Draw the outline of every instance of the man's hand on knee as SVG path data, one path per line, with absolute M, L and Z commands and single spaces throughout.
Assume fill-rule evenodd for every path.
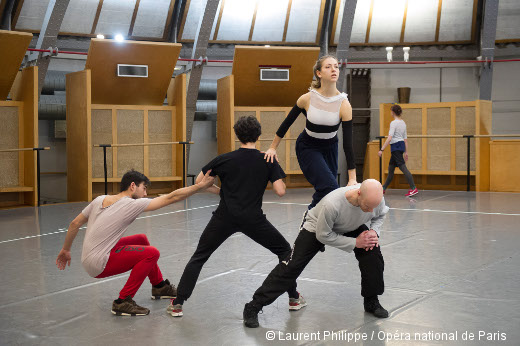
M 371 230 L 372 231 L 365 231 L 360 234 L 356 239 L 356 247 L 359 248 L 363 248 L 367 251 L 373 249 L 374 246 L 378 246 L 378 239 L 377 234 L 375 231 Z
M 375 246 L 375 247 L 380 247 L 379 246 L 379 238 L 376 231 L 371 229 L 372 230 L 367 231 L 369 234 L 375 236 L 377 238 L 377 242 Z M 365 248 L 366 251 L 372 250 L 374 247 L 374 246 L 373 246 L 369 248 Z

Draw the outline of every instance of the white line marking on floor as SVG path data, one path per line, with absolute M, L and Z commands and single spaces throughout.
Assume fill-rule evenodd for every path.
M 0 306 L 0 308 L 6 308 L 12 306 L 37 300 L 43 298 L 50 297 L 55 295 L 64 293 L 74 291 L 78 289 L 84 288 L 118 279 L 130 276 L 129 272 L 128 274 L 124 274 L 115 276 L 102 280 L 74 287 L 69 288 L 62 290 L 34 297 L 10 303 Z
M 50 293 L 10 303 L 0 306 L 1 309 L 17 305 L 34 301 L 39 299 L 73 291 L 84 288 L 96 285 L 123 278 L 129 277 L 131 273 L 127 273 L 107 278 L 107 279 L 100 280 L 90 283 Z M 197 284 L 219 277 L 227 275 L 236 272 L 244 270 L 244 268 L 240 268 L 238 269 L 230 270 L 226 272 L 220 273 L 198 281 L 197 280 Z M 163 258 L 171 257 L 174 255 L 170 255 Z
M 389 208 L 390 210 L 411 211 L 435 212 L 446 213 L 450 213 L 473 214 L 491 215 L 512 216 L 520 216 L 520 214 L 510 213 L 497 213 L 489 212 L 467 211 L 457 211 L 443 210 L 423 209 L 401 208 Z M 293 203 L 268 202 L 262 202 L 265 204 L 272 204 L 291 205 L 295 205 L 306 206 L 309 204 Z
M 465 214 L 486 215 L 509 216 L 520 216 L 520 214 L 512 213 L 507 213 L 468 211 L 456 211 L 444 210 L 422 209 L 393 208 L 392 208 L 390 210 L 410 211 L 417 212 L 433 212 L 444 213 Z M 183 212 L 201 209 L 218 206 L 218 204 L 213 204 L 211 205 L 205 206 L 181 210 L 158 214 L 143 216 L 137 218 L 136 220 L 141 219 L 150 218 L 158 216 L 163 216 Z M 13 239 L 8 240 L 0 241 L 0 244 L 22 240 L 30 239 L 50 235 L 58 234 L 67 232 L 67 228 L 62 228 L 55 232 L 46 233 L 42 234 L 29 236 Z M 265 204 L 292 205 L 307 206 L 308 204 L 299 203 L 283 202 L 262 202 Z M 83 227 L 79 229 L 84 229 L 87 227 Z
M 226 272 L 220 273 L 206 278 L 201 280 L 197 281 L 197 284 L 199 284 L 203 282 L 211 280 L 218 277 L 230 274 L 235 272 L 244 270 L 244 268 L 240 268 L 238 269 L 230 270 Z
M 68 228 L 62 228 L 57 230 L 59 231 L 47 233 L 29 236 L 13 239 L 8 240 L 0 241 L 0 244 L 16 241 L 28 239 L 36 238 L 44 236 L 58 234 L 67 232 Z M 158 216 L 162 216 L 172 214 L 189 211 L 201 209 L 211 207 L 217 206 L 219 204 L 213 204 L 211 205 L 205 206 L 187 209 L 152 215 L 141 216 L 137 218 L 136 219 L 136 220 L 154 217 Z M 86 227 L 82 227 L 79 229 L 86 229 Z
M 410 211 L 418 211 L 429 212 L 450 213 L 469 214 L 486 215 L 490 215 L 511 216 L 520 216 L 520 214 L 510 213 L 485 212 L 471 211 L 456 211 L 444 210 L 422 209 L 417 209 L 395 208 L 390 208 L 391 210 Z

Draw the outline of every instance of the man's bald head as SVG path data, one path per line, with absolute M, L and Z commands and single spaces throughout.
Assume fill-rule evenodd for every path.
M 370 212 L 380 204 L 383 197 L 383 188 L 379 181 L 372 179 L 368 179 L 363 181 L 359 190 L 359 199 L 361 209 L 366 212 L 368 211 Z

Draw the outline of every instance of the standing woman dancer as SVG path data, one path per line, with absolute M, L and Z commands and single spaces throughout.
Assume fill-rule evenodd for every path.
M 390 124 L 390 128 L 388 137 L 378 153 L 380 158 L 385 148 L 390 144 L 391 150 L 391 158 L 389 163 L 388 174 L 387 178 L 383 186 L 383 191 L 385 191 L 393 179 L 395 167 L 398 167 L 405 176 L 411 188 L 405 196 L 409 197 L 417 194 L 418 192 L 411 173 L 407 168 L 405 163 L 408 159 L 408 147 L 407 138 L 406 123 L 401 119 L 402 109 L 399 105 L 393 105 L 391 108 L 391 113 L 394 119 Z
M 339 187 L 337 182 L 338 162 L 338 144 L 337 131 L 341 123 L 343 130 L 343 146 L 346 157 L 348 173 L 348 186 L 357 184 L 352 139 L 352 108 L 345 93 L 340 93 L 335 86 L 339 76 L 339 68 L 337 59 L 329 54 L 320 58 L 316 63 L 313 69 L 317 81 L 313 81 L 309 92 L 301 96 L 280 126 L 270 147 L 265 154 L 267 161 L 273 162 L 273 157 L 278 160 L 276 149 L 289 128 L 302 112 L 307 118 L 305 128 L 296 141 L 296 154 L 301 170 L 308 181 L 312 184 L 315 189 L 312 201 L 308 207 L 309 211 L 326 195 Z

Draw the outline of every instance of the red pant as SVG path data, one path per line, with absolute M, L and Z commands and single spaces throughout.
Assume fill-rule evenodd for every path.
M 146 277 L 148 277 L 152 285 L 156 285 L 163 281 L 162 275 L 157 263 L 160 256 L 159 252 L 155 247 L 151 246 L 145 234 L 138 234 L 121 238 L 111 251 L 107 264 L 103 272 L 95 278 L 103 278 L 123 273 L 131 270 L 131 274 L 122 290 L 120 291 L 119 298 L 124 299 L 128 296 L 134 297 Z

